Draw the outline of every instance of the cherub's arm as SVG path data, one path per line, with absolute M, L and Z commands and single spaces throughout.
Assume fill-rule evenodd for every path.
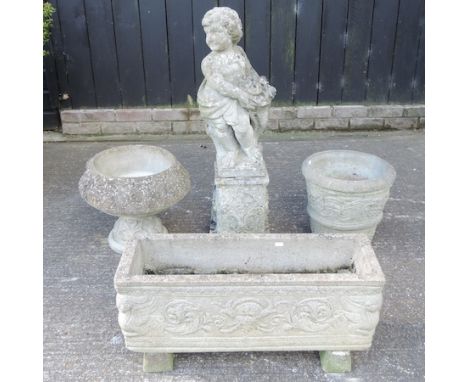
M 201 66 L 202 72 L 207 82 L 210 87 L 216 90 L 221 94 L 230 98 L 236 99 L 240 102 L 243 107 L 247 107 L 249 98 L 247 93 L 240 88 L 227 81 L 225 81 L 222 75 L 213 71 L 209 61 L 206 57 L 202 62 Z
M 248 73 L 249 71 L 250 73 L 250 75 L 255 77 L 258 80 L 260 80 L 260 76 L 255 70 L 252 66 L 245 52 L 241 46 L 236 46 L 235 48 L 241 55 L 244 59 L 246 63 Z

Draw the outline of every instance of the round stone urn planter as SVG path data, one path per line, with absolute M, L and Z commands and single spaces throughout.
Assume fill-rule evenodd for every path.
M 312 232 L 323 233 L 364 233 L 372 240 L 376 229 L 383 216 L 383 210 L 396 175 L 394 168 L 388 163 L 375 155 L 349 150 L 331 150 L 317 153 L 306 158 L 302 165 L 302 173 L 306 180 L 308 199 L 307 211 L 309 215 Z
M 79 190 L 82 197 L 88 204 L 105 213 L 119 217 L 108 237 L 110 247 L 116 252 L 121 253 L 127 241 L 137 239 L 152 238 L 156 234 L 168 232 L 156 215 L 180 201 L 190 191 L 191 185 L 188 172 L 169 151 L 155 146 L 141 145 L 117 146 L 103 151 L 88 160 L 85 171 L 79 182 Z

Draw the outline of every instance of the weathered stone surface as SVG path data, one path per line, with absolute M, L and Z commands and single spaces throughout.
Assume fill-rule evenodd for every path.
M 425 117 L 420 117 L 419 120 L 418 127 L 420 128 L 424 128 L 425 126 Z
M 313 154 L 305 159 L 302 166 L 302 173 L 306 181 L 308 200 L 307 211 L 309 215 L 312 232 L 323 233 L 364 233 L 372 240 L 377 226 L 383 218 L 383 209 L 389 197 L 391 187 L 396 175 L 394 168 L 388 163 L 375 155 L 349 150 L 329 150 Z
M 143 368 L 144 372 L 165 372 L 173 370 L 173 365 L 174 355 L 171 353 L 144 353 L 143 360 Z
M 330 118 L 328 119 L 316 119 L 315 122 L 315 128 L 318 129 L 345 129 L 349 127 L 349 119 L 345 118 L 341 119 L 335 118 Z
M 408 129 L 417 128 L 418 126 L 418 120 L 417 116 L 412 118 L 386 118 L 384 123 L 385 127 L 389 128 L 402 129 Z
M 153 108 L 152 111 L 152 116 L 153 120 L 158 121 L 183 121 L 188 120 L 188 109 L 172 108 Z
M 271 232 L 310 233 L 306 209 L 307 197 L 304 180 L 300 173 L 301 162 L 310 154 L 324 150 L 347 147 L 357 151 L 371 152 L 385 159 L 394 166 L 398 174 L 385 208 L 383 221 L 379 225 L 372 244 L 387 280 L 384 289 L 383 305 L 371 348 L 367 351 L 352 351 L 353 371 L 348 377 L 374 382 L 403 381 L 424 381 L 425 370 L 424 279 L 424 130 L 395 130 L 393 131 L 337 134 L 330 131 L 272 134 L 265 136 L 262 145 L 270 176 L 269 197 Z M 141 365 L 142 355 L 127 350 L 117 320 L 113 279 L 120 256 L 113 256 L 106 239 L 115 219 L 88 206 L 79 196 L 77 182 L 83 171 L 86 160 L 98 152 L 116 145 L 130 144 L 113 140 L 74 141 L 72 136 L 66 143 L 46 142 L 43 147 L 44 187 L 43 287 L 37 295 L 43 294 L 43 322 L 44 382 L 87 380 L 121 382 L 150 380 L 156 377 L 143 372 Z M 326 375 L 320 366 L 318 352 L 283 351 L 223 352 L 179 353 L 175 355 L 175 372 L 161 375 L 159 379 L 197 380 L 215 382 L 229 381 L 282 382 L 292 380 L 300 382 L 339 380 L 339 376 Z M 171 151 L 189 172 L 193 181 L 192 190 L 181 202 L 161 214 L 161 220 L 171 233 L 208 232 L 213 184 L 213 160 L 216 152 L 208 137 L 200 135 L 191 137 L 154 137 L 151 142 Z
M 235 178 L 215 176 L 215 187 L 213 195 L 213 204 L 212 217 L 213 231 L 220 233 L 248 233 L 246 232 L 260 233 L 268 231 L 268 192 L 267 188 L 269 180 L 266 170 L 262 176 L 250 176 L 246 175 L 242 176 L 239 173 Z
M 97 122 L 95 123 L 92 122 L 88 123 L 74 123 L 62 122 L 62 130 L 63 134 L 101 134 L 101 124 Z
M 133 145 L 115 147 L 101 152 L 92 157 L 86 164 L 86 169 L 79 182 L 79 190 L 82 197 L 88 204 L 107 214 L 120 217 L 109 236 L 109 243 L 116 252 L 121 252 L 125 243 L 134 238 L 151 237 L 155 234 L 167 231 L 155 215 L 181 200 L 190 191 L 190 178 L 188 173 L 171 153 L 159 147 L 143 145 Z
M 101 122 L 114 121 L 116 120 L 115 111 L 114 109 L 82 109 L 80 115 L 80 122 Z
M 310 130 L 314 128 L 315 124 L 315 119 L 294 119 L 296 120 L 291 120 L 279 121 L 279 127 L 281 131 L 296 130 Z
M 279 121 L 277 120 L 271 119 L 268 121 L 267 128 L 265 129 L 272 131 L 278 131 L 279 129 Z
M 188 119 L 191 121 L 196 121 L 201 120 L 201 117 L 200 112 L 198 109 L 190 108 L 188 110 Z
M 296 118 L 296 109 L 293 107 L 274 107 L 270 109 L 269 114 L 269 118 L 273 119 L 284 120 L 292 119 Z
M 197 100 L 201 117 L 206 121 L 207 126 L 206 131 L 212 140 L 216 148 L 216 162 L 219 169 L 233 169 L 237 167 L 250 168 L 255 171 L 261 167 L 263 160 L 261 149 L 258 143 L 258 138 L 267 127 L 270 104 L 276 93 L 276 89 L 270 85 L 265 77 L 261 77 L 252 66 L 243 49 L 237 45 L 243 35 L 242 28 L 242 23 L 236 11 L 227 7 L 215 7 L 205 13 L 202 23 L 206 36 L 206 42 L 211 51 L 202 61 L 201 66 L 204 77 L 197 94 Z M 282 108 L 272 112 L 278 114 L 274 119 L 281 117 L 287 118 L 295 116 L 294 108 Z
M 297 117 L 300 118 L 330 118 L 332 115 L 332 110 L 331 106 L 301 106 L 297 107 Z
M 404 105 L 404 109 L 403 114 L 404 117 L 424 117 L 425 115 L 425 105 Z
M 166 227 L 162 223 L 158 216 L 141 216 L 133 217 L 121 216 L 115 223 L 108 237 L 108 242 L 111 249 L 118 253 L 122 253 L 127 242 L 137 239 L 147 239 L 159 234 L 168 232 Z
M 328 373 L 345 373 L 351 371 L 351 355 L 349 351 L 320 351 L 320 357 L 321 365 L 323 370 Z
M 237 45 L 242 36 L 242 23 L 236 11 L 227 7 L 216 7 L 206 12 L 202 20 L 202 25 L 206 34 L 206 42 L 211 51 L 202 61 L 201 68 L 205 78 L 199 88 L 197 98 L 201 118 L 205 121 L 203 128 L 212 140 L 216 149 L 216 170 L 212 210 L 213 230 L 220 233 L 237 232 L 264 232 L 268 230 L 268 194 L 267 187 L 269 180 L 258 138 L 268 127 L 269 114 L 274 120 L 292 118 L 296 116 L 294 107 L 280 108 L 269 110 L 271 102 L 276 93 L 276 89 L 270 85 L 265 77 L 261 77 L 251 65 L 242 47 Z M 190 131 L 193 127 L 187 125 L 173 126 L 173 130 Z M 201 124 L 197 131 L 202 130 Z
M 269 110 L 270 120 L 264 110 L 261 114 L 249 113 L 249 117 L 253 120 L 256 127 L 256 131 L 260 133 L 264 130 L 278 131 L 351 128 L 358 129 L 392 128 L 401 129 L 424 127 L 424 122 L 415 124 L 415 118 L 424 118 L 425 105 L 337 105 L 335 106 L 316 106 L 276 107 Z M 176 134 L 195 133 L 206 133 L 206 127 L 200 123 L 190 124 L 177 122 L 197 122 L 202 120 L 199 110 L 192 108 L 159 108 L 155 109 L 101 109 L 65 110 L 61 112 L 64 134 L 121 134 L 138 133 L 149 134 L 172 133 Z M 135 126 L 123 124 L 112 126 L 111 121 L 124 122 L 139 122 Z M 174 129 L 170 128 L 168 122 L 174 122 Z M 150 115 L 156 125 L 151 125 Z M 101 125 L 105 127 L 101 133 Z M 388 123 L 383 124 L 386 118 Z
M 403 106 L 401 105 L 372 105 L 374 106 L 369 106 L 368 111 L 368 116 L 371 117 L 402 117 L 403 115 Z
M 194 121 L 182 121 L 172 122 L 172 128 L 173 132 L 177 134 L 196 133 L 204 133 L 206 129 L 206 122 L 202 120 L 196 120 Z
M 141 246 L 138 242 L 129 243 L 115 274 L 115 286 L 117 293 L 118 320 L 128 349 L 139 352 L 173 352 L 281 350 L 365 350 L 371 347 L 381 308 L 384 277 L 369 240 L 363 235 L 230 234 L 173 234 L 159 236 Z M 187 257 L 187 248 L 192 255 Z M 135 276 L 145 276 L 139 280 Z
M 81 121 L 81 111 L 79 110 L 60 110 L 60 115 L 62 123 L 77 123 Z
M 361 105 L 338 105 L 332 107 L 332 115 L 335 117 L 341 118 L 346 117 L 367 117 L 368 109 L 368 107 Z
M 152 122 L 140 122 L 136 124 L 136 129 L 138 133 L 150 133 L 154 134 L 169 133 L 171 132 L 171 122 L 169 121 L 154 121 Z
M 184 121 L 179 121 L 175 122 L 172 122 L 172 130 L 174 134 L 188 134 L 190 131 L 188 122 Z
M 121 109 L 115 111 L 117 121 L 151 121 L 152 119 L 152 110 L 150 109 Z
M 384 119 L 382 118 L 350 118 L 350 127 L 353 128 L 360 128 L 364 129 L 371 128 L 383 128 L 384 123 Z
M 102 134 L 124 134 L 133 133 L 137 132 L 137 123 L 135 122 L 102 122 L 100 123 Z
M 206 133 L 206 122 L 202 120 L 192 120 L 194 121 L 189 121 L 189 131 L 192 133 Z

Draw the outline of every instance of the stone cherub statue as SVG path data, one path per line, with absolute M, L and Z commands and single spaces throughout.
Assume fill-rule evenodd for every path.
M 227 7 L 215 7 L 207 12 L 203 17 L 202 24 L 206 34 L 206 42 L 212 52 L 203 59 L 201 66 L 202 71 L 205 77 L 198 91 L 198 103 L 201 116 L 207 123 L 207 132 L 213 141 L 216 149 L 217 169 L 246 168 L 255 168 L 264 164 L 258 137 L 266 128 L 268 121 L 268 111 L 270 104 L 276 93 L 276 89 L 268 84 L 267 79 L 258 75 L 251 65 L 243 49 L 237 45 L 243 34 L 241 21 L 236 11 Z

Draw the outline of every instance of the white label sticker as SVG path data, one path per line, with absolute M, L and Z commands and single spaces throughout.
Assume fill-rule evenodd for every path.
M 284 243 L 282 242 L 275 242 L 275 247 L 280 247 L 284 246 Z

